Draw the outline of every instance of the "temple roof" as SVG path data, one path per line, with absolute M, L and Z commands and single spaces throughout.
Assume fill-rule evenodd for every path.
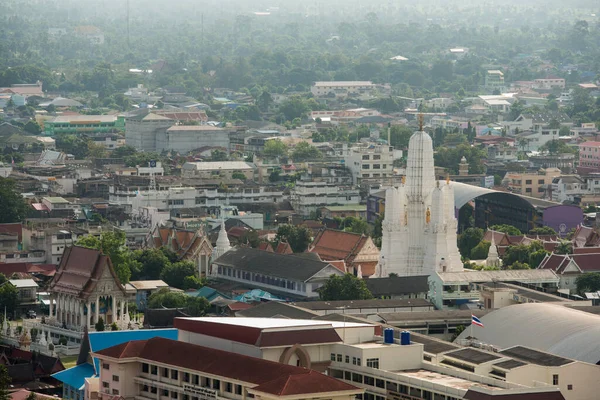
M 125 290 L 114 270 L 109 257 L 103 254 L 98 250 L 76 246 L 66 247 L 56 273 L 49 286 L 49 291 L 68 294 L 83 299 L 87 299 L 94 290 L 107 269 L 112 277 L 117 288 L 125 295 Z

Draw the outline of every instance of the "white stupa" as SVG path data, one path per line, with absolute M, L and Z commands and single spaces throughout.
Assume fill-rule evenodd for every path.
M 492 235 L 491 242 L 488 252 L 488 255 L 485 263 L 487 268 L 488 267 L 500 267 L 501 265 L 501 261 L 498 254 L 498 250 L 496 245 L 495 242 L 494 234 L 492 231 Z
M 212 259 L 215 260 L 225 253 L 231 249 L 231 247 L 225 227 L 225 223 L 222 218 L 221 224 L 221 228 L 219 232 L 215 247 L 213 249 L 212 255 Z
M 437 272 L 454 272 L 463 270 L 463 265 L 457 246 L 457 221 L 455 216 L 454 193 L 451 181 L 440 183 L 435 177 L 432 139 L 422 128 L 422 119 L 420 130 L 412 135 L 409 142 L 406 177 L 401 186 L 391 188 L 386 191 L 386 203 L 385 216 L 382 226 L 383 233 L 380 257 L 376 276 L 387 277 L 391 272 L 401 276 L 431 275 Z

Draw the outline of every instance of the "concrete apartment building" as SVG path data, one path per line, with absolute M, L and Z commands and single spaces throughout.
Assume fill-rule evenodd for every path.
M 255 165 L 241 161 L 219 161 L 217 162 L 186 162 L 182 167 L 182 176 L 188 178 L 194 177 L 206 179 L 224 178 L 231 179 L 234 173 L 241 173 L 245 175 L 246 179 L 253 180 L 255 173 Z
M 373 145 L 371 146 L 358 146 L 350 148 L 347 155 L 344 156 L 344 163 L 351 172 L 354 184 L 359 184 L 363 181 L 375 181 L 384 182 L 393 175 L 394 147 L 386 145 Z
M 584 172 L 587 173 L 596 172 L 600 172 L 600 142 L 596 141 L 587 141 L 579 144 L 579 167 L 580 173 Z
M 159 146 L 165 142 L 166 130 L 175 124 L 175 121 L 169 118 L 152 113 L 145 113 L 141 112 L 127 117 L 125 124 L 125 136 L 126 144 L 135 147 L 138 151 L 153 152 L 162 150 Z
M 311 87 L 311 93 L 316 97 L 334 97 L 359 96 L 368 95 L 372 96 L 378 94 L 385 96 L 389 96 L 391 93 L 391 86 L 388 84 L 375 84 L 370 81 L 317 81 Z
M 504 76 L 503 72 L 499 70 L 487 70 L 485 76 L 485 85 L 486 89 L 491 90 L 501 90 L 505 87 Z
M 229 150 L 229 131 L 224 128 L 215 127 L 210 125 L 174 125 L 166 130 L 166 135 L 157 137 L 157 148 L 161 150 L 166 150 L 178 152 L 184 154 L 196 149 L 204 147 L 221 147 Z
M 87 134 L 96 133 L 112 133 L 123 132 L 125 129 L 125 117 L 116 115 L 68 115 L 64 116 L 58 116 L 51 119 L 44 120 L 42 124 L 45 135 L 52 136 L 62 133 L 67 133 L 76 134 L 83 133 Z
M 537 90 L 545 90 L 564 89 L 566 85 L 565 84 L 565 79 L 557 77 L 548 77 L 541 79 L 535 79 L 532 86 L 532 89 Z
M 223 398 L 241 400 L 252 394 L 254 398 L 325 399 L 322 395 L 310 393 L 317 386 L 306 382 L 295 397 L 264 396 L 265 390 L 247 383 L 248 369 L 261 376 L 263 362 L 279 367 L 275 375 L 286 375 L 291 368 L 306 367 L 305 371 L 326 372 L 329 379 L 357 387 L 364 392 L 357 397 L 366 400 L 402 399 L 419 400 L 497 399 L 510 400 L 537 398 L 548 400 L 580 400 L 595 393 L 597 382 L 587 386 L 582 382 L 597 371 L 597 366 L 573 361 L 570 374 L 558 375 L 558 381 L 553 386 L 554 369 L 545 367 L 541 354 L 538 358 L 517 349 L 508 349 L 506 354 L 488 352 L 459 346 L 418 335 L 413 335 L 365 323 L 273 318 L 176 318 L 175 323 L 178 333 L 178 341 L 161 338 L 126 343 L 95 352 L 91 355 L 100 359 L 99 378 L 87 378 L 85 400 L 91 399 L 98 391 L 98 399 L 116 396 L 144 399 L 165 398 L 188 400 Z M 338 385 L 330 380 L 325 386 L 329 391 L 327 399 L 343 399 L 332 391 Z M 521 383 L 511 381 L 518 376 Z M 517 368 L 514 373 L 502 373 Z M 250 358 L 255 364 L 248 365 Z
M 291 202 L 292 206 L 297 213 L 305 216 L 309 216 L 311 212 L 315 212 L 319 208 L 331 205 L 345 205 L 358 204 L 360 200 L 359 190 L 351 187 L 345 187 L 334 184 L 330 184 L 325 182 L 317 182 L 297 181 L 295 186 L 291 194 Z
M 508 172 L 503 179 L 503 183 L 511 192 L 537 198 L 544 198 L 554 178 L 561 175 L 561 171 L 557 168 L 547 168 L 534 172 Z
M 575 198 L 580 198 L 587 192 L 585 180 L 577 175 L 563 175 L 556 177 L 552 180 L 551 189 L 551 199 L 552 201 L 561 203 L 567 200 L 571 201 L 575 201 Z

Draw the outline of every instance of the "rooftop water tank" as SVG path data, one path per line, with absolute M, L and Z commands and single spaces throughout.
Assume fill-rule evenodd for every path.
M 410 336 L 410 332 L 408 331 L 403 331 L 401 332 L 400 343 L 402 345 L 410 345 L 411 343 Z
M 394 342 L 394 329 L 392 328 L 386 328 L 384 331 L 384 344 L 393 344 Z

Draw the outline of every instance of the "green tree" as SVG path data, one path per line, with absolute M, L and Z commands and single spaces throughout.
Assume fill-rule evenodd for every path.
M 454 332 L 450 340 L 450 342 L 454 342 L 466 328 L 465 327 L 464 325 L 460 325 L 456 327 Z
M 591 273 L 586 273 L 579 275 L 576 279 L 576 285 L 577 291 L 580 295 L 584 295 L 584 293 L 589 292 L 595 292 L 600 290 L 600 273 L 596 272 Z
M 118 147 L 112 151 L 111 157 L 116 158 L 124 158 L 133 155 L 137 152 L 135 148 L 134 147 L 129 145 L 124 145 L 126 146 Z
M 11 380 L 11 378 L 8 372 L 7 368 L 4 364 L 0 364 L 0 400 L 11 400 L 12 397 L 9 391 Z
M 481 174 L 485 172 L 485 166 L 482 161 L 486 158 L 486 154 L 482 149 L 465 144 L 461 144 L 454 148 L 443 147 L 438 148 L 434 156 L 436 166 L 447 168 L 455 174 L 458 173 L 458 166 L 463 156 L 466 158 L 469 165 L 469 171 L 473 174 Z
M 35 392 L 30 392 L 28 396 L 27 396 L 25 400 L 36 400 L 37 398 L 37 396 Z
M 28 207 L 21 194 L 16 191 L 14 180 L 7 178 L 0 178 L 0 223 L 9 223 L 20 222 L 25 219 L 29 208 Z
M 245 174 L 241 172 L 237 171 L 236 171 L 232 173 L 232 179 L 239 179 L 245 181 L 247 179 Z
M 23 129 L 27 132 L 34 135 L 40 134 L 41 130 L 40 125 L 34 120 L 30 120 L 24 125 Z
M 344 231 L 353 233 L 360 234 L 368 235 L 370 231 L 370 228 L 367 222 L 360 218 L 348 217 L 344 220 L 343 229 Z
M 267 141 L 264 146 L 263 155 L 266 157 L 283 157 L 287 155 L 288 150 L 288 146 L 279 139 L 273 139 Z
M 116 322 L 113 322 L 111 325 L 111 331 L 117 331 L 119 330 L 117 325 Z
M 104 321 L 102 317 L 99 317 L 98 321 L 95 325 L 95 330 L 98 332 L 104 331 L 105 329 L 105 325 Z
M 509 235 L 514 236 L 522 235 L 522 233 L 519 229 L 515 227 L 510 225 L 503 224 L 501 225 L 495 225 L 491 227 L 490 226 L 490 230 L 494 230 L 493 231 L 505 233 Z
M 0 304 L 2 308 L 6 307 L 7 314 L 13 315 L 19 303 L 19 294 L 17 289 L 14 285 L 7 281 L 3 282 L 5 283 L 0 284 Z
M 194 276 L 196 273 L 196 269 L 194 263 L 187 261 L 180 261 L 175 263 L 168 265 L 164 268 L 161 274 L 161 279 L 166 282 L 169 286 L 177 288 L 183 289 L 184 287 L 185 278 L 189 276 Z
M 197 277 L 194 275 L 189 275 L 191 276 L 186 276 L 183 281 L 183 285 L 182 289 L 185 290 L 195 289 L 199 289 L 204 286 L 203 285 L 202 281 Z
M 338 276 L 334 275 L 330 276 L 323 286 L 319 290 L 320 299 L 325 301 L 346 300 L 359 300 L 372 299 L 373 297 L 372 293 L 368 289 L 364 280 L 358 278 L 351 274 L 346 274 L 343 276 Z
M 213 161 L 226 161 L 228 160 L 228 156 L 226 152 L 216 149 L 211 151 L 211 155 L 210 160 Z
M 509 269 L 514 270 L 524 270 L 531 269 L 531 268 L 528 263 L 527 263 L 516 261 L 509 267 Z
M 322 153 L 315 147 L 306 142 L 300 142 L 295 147 L 291 155 L 292 159 L 297 162 L 319 159 L 323 157 Z
M 385 217 L 383 212 L 382 214 L 378 216 L 374 223 L 372 235 L 372 238 L 375 244 L 379 247 L 381 247 L 382 233 L 382 223 Z
M 533 235 L 556 235 L 557 233 L 553 228 L 546 226 L 542 226 L 544 227 L 537 227 L 530 230 L 529 233 Z
M 295 253 L 300 253 L 306 251 L 311 241 L 311 231 L 305 226 L 300 225 L 300 226 L 289 225 L 285 224 L 286 225 L 280 225 L 278 228 L 275 240 L 277 243 L 284 241 L 290 244 L 290 246 Z
M 206 298 L 202 297 L 195 297 L 189 296 L 186 300 L 184 308 L 184 312 L 188 315 L 194 317 L 199 317 L 205 315 L 210 308 L 210 303 Z
M 155 248 L 149 248 L 141 250 L 133 251 L 132 258 L 141 265 L 141 269 L 132 272 L 132 279 L 137 280 L 155 280 L 159 279 L 162 272 L 171 262 L 163 250 Z
M 125 243 L 125 233 L 122 231 L 110 231 L 108 232 L 103 232 L 100 237 L 89 235 L 83 237 L 76 242 L 76 245 L 88 248 L 99 250 L 104 254 L 110 257 L 112 263 L 120 282 L 124 284 L 128 282 L 131 276 L 131 271 L 141 268 L 140 264 L 133 258 L 131 253 L 126 250 Z
M 572 254 L 573 250 L 573 244 L 571 241 L 567 240 L 561 240 L 561 241 L 554 250 L 554 253 L 559 254 Z
M 548 253 L 548 252 L 543 249 L 542 249 L 529 253 L 528 265 L 533 269 L 536 269 L 544 258 L 545 258 Z
M 148 299 L 147 307 L 151 309 L 164 308 L 183 308 L 186 303 L 186 295 L 182 293 L 177 292 L 173 292 L 168 288 L 162 288 L 152 294 Z
M 308 104 L 302 97 L 298 96 L 292 96 L 279 105 L 279 112 L 284 116 L 287 121 L 291 121 L 296 118 L 305 118 L 310 109 Z
M 472 249 L 476 247 L 482 240 L 484 236 L 484 231 L 479 228 L 468 228 L 459 236 L 458 243 L 458 247 L 460 252 L 463 257 L 470 257 Z
M 488 254 L 491 243 L 487 241 L 482 240 L 480 243 L 471 250 L 470 257 L 471 260 L 479 260 L 486 259 Z

